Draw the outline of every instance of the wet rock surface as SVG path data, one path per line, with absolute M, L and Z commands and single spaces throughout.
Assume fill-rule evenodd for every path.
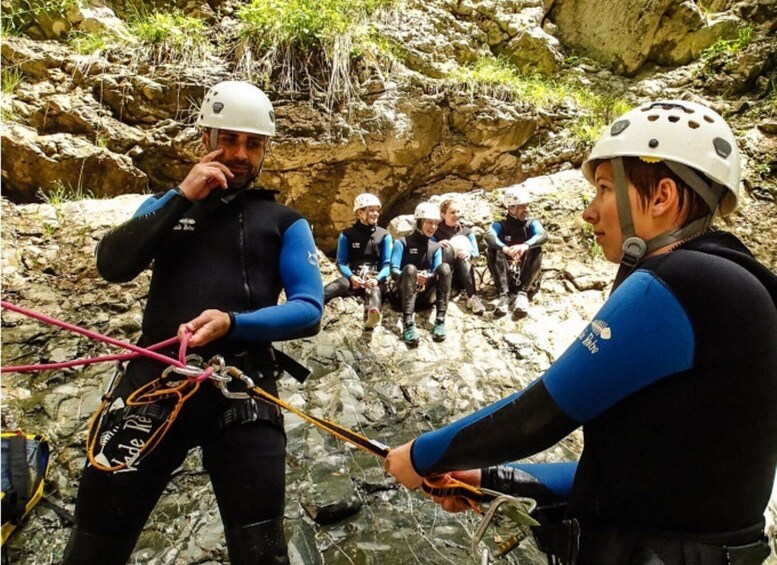
M 362 306 L 354 299 L 336 299 L 327 306 L 319 336 L 279 345 L 314 371 L 304 386 L 285 376 L 281 382 L 281 398 L 293 405 L 393 447 L 521 389 L 542 373 L 564 350 L 605 300 L 615 268 L 602 260 L 580 218 L 582 195 L 590 192 L 577 170 L 532 179 L 525 184 L 536 200 L 531 208 L 549 232 L 541 291 L 534 297 L 529 315 L 521 320 L 492 318 L 496 297 L 483 262 L 477 263 L 478 283 L 488 311 L 481 317 L 470 314 L 461 295 L 449 306 L 448 339 L 441 344 L 431 341 L 432 314 L 418 315 L 421 345 L 411 351 L 401 342 L 401 318 L 386 305 L 382 324 L 372 332 L 362 332 Z M 397 486 L 382 470 L 380 461 L 335 439 L 292 414 L 287 414 L 287 535 L 293 564 L 476 564 L 468 548 L 476 523 L 473 513 L 448 515 L 427 499 Z M 116 285 L 101 281 L 94 267 L 93 248 L 108 228 L 129 217 L 145 197 L 128 195 L 109 200 L 89 200 L 52 205 L 14 205 L 2 200 L 2 275 L 3 299 L 126 341 L 137 340 L 148 281 L 147 271 L 131 283 Z M 2 428 L 47 433 L 54 448 L 50 479 L 52 497 L 72 511 L 79 477 L 85 461 L 84 440 L 88 423 L 114 370 L 110 364 L 42 373 L 2 375 Z M 133 562 L 158 564 L 227 563 L 227 553 L 214 496 L 196 449 L 168 485 L 135 549 Z M 62 361 L 116 351 L 96 342 L 39 324 L 12 312 L 2 311 L 3 365 Z M 14 564 L 58 563 L 70 530 L 52 511 L 40 507 L 4 547 Z M 764 242 L 753 246 L 760 259 L 775 269 L 773 203 L 746 197 L 730 226 L 750 244 L 757 234 Z M 475 192 L 461 198 L 463 214 L 481 230 L 502 212 L 493 193 Z M 579 454 L 583 440 L 578 431 L 554 447 L 531 458 L 534 462 L 572 460 Z M 530 541 L 510 558 L 511 563 L 544 563 Z M 336 277 L 334 265 L 321 256 L 325 282 Z

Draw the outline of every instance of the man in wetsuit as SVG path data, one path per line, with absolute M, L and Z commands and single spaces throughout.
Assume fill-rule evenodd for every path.
M 377 225 L 381 207 L 381 202 L 375 194 L 364 193 L 357 196 L 354 201 L 354 211 L 357 217 L 355 224 L 339 235 L 336 261 L 342 276 L 327 285 L 324 290 L 325 304 L 336 297 L 359 295 L 365 297 L 364 317 L 366 330 L 373 330 L 381 320 L 382 296 L 386 293 L 392 247 L 392 238 L 386 230 Z
M 416 229 L 412 234 L 395 240 L 391 258 L 391 275 L 396 285 L 390 297 L 393 307 L 401 311 L 403 318 L 403 339 L 408 346 L 413 347 L 418 345 L 420 338 L 415 325 L 415 311 L 436 307 L 436 316 L 432 334 L 434 341 L 443 342 L 447 336 L 445 321 L 451 286 L 451 266 L 442 262 L 442 253 L 439 244 L 431 240 L 441 219 L 438 206 L 425 202 L 418 205 L 415 210 Z
M 522 317 L 528 314 L 529 304 L 529 295 L 536 287 L 540 274 L 542 258 L 542 245 L 549 239 L 539 220 L 528 218 L 528 209 L 530 199 L 526 191 L 514 185 L 506 189 L 502 199 L 506 210 L 505 219 L 493 223 L 484 236 L 487 247 L 487 264 L 500 298 L 493 315 L 500 317 L 508 314 L 509 296 L 511 292 L 515 295 L 513 302 L 513 316 Z
M 485 308 L 476 293 L 474 269 L 471 261 L 479 256 L 479 251 L 474 232 L 460 222 L 460 213 L 458 205 L 453 199 L 449 198 L 441 202 L 440 209 L 441 221 L 432 239 L 441 245 L 443 256 L 443 261 L 451 266 L 452 272 L 452 287 L 464 290 L 467 297 L 467 305 L 473 314 L 480 315 L 484 313 Z
M 582 171 L 596 187 L 596 195 L 582 216 L 591 226 L 608 260 L 621 263 L 611 296 L 569 349 L 529 388 L 390 452 L 385 467 L 408 487 L 417 487 L 421 476 L 460 469 L 459 479 L 508 493 L 537 498 L 541 505 L 566 502 L 564 520 L 545 524 L 537 530 L 536 540 L 556 563 L 591 565 L 757 565 L 768 557 L 763 514 L 769 498 L 777 462 L 777 279 L 734 235 L 709 228 L 713 213 L 729 214 L 736 206 L 740 177 L 740 157 L 732 131 L 719 114 L 702 105 L 684 101 L 645 103 L 615 121 L 595 146 Z M 547 449 L 580 425 L 584 428 L 584 448 L 579 462 L 538 465 L 500 465 Z M 461 508 L 455 500 L 443 499 L 443 505 L 452 511 Z
M 250 376 L 262 388 L 276 395 L 281 356 L 270 343 L 317 333 L 323 307 L 323 288 L 310 226 L 299 213 L 275 202 L 273 191 L 251 187 L 259 174 L 275 126 L 272 105 L 264 93 L 249 83 L 229 81 L 212 86 L 205 97 L 198 119 L 206 154 L 177 187 L 147 199 L 129 221 L 109 231 L 97 248 L 97 267 L 102 276 L 113 283 L 132 280 L 153 262 L 152 275 L 142 328 L 141 346 L 156 343 L 175 335 L 190 334 L 189 349 L 207 360 L 217 353 Z M 65 552 L 64 564 L 125 564 L 148 517 L 172 474 L 195 446 L 201 447 L 203 466 L 209 474 L 224 526 L 230 561 L 235 565 L 288 563 L 283 527 L 285 479 L 285 436 L 280 412 L 263 402 L 229 399 L 207 382 L 187 401 L 162 441 L 140 461 L 136 454 L 172 409 L 164 403 L 127 408 L 127 395 L 161 375 L 166 366 L 143 357 L 129 362 L 122 378 L 110 393 L 111 405 L 98 430 L 99 452 L 94 460 L 106 467 L 124 464 L 122 471 L 104 472 L 87 463 L 79 488 L 76 509 L 76 526 Z M 279 292 L 285 291 L 287 302 L 278 306 Z

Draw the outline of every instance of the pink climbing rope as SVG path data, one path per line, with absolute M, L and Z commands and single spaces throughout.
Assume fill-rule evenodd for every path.
M 174 337 L 146 348 L 141 347 L 115 339 L 33 311 L 4 301 L 0 301 L 2 308 L 19 313 L 32 318 L 88 337 L 103 342 L 132 351 L 132 353 L 112 355 L 95 358 L 71 361 L 60 363 L 6 367 L 0 367 L 0 372 L 26 372 L 59 369 L 107 361 L 132 359 L 141 356 L 145 356 L 163 363 L 185 369 L 190 369 L 186 363 L 186 351 L 191 334 L 187 332 L 180 344 L 178 360 L 154 351 L 175 343 L 178 339 Z M 203 373 L 192 378 L 198 381 L 208 378 L 213 373 L 213 367 L 208 367 Z

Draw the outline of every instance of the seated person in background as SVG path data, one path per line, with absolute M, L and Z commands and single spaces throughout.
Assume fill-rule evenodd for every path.
M 505 219 L 493 223 L 484 236 L 487 247 L 487 259 L 488 267 L 500 297 L 494 315 L 500 317 L 506 315 L 508 310 L 510 292 L 516 293 L 513 308 L 513 316 L 520 317 L 527 315 L 529 306 L 528 293 L 535 288 L 540 272 L 542 253 L 541 246 L 549 239 L 539 220 L 528 218 L 528 207 L 530 199 L 527 193 L 516 186 L 510 186 L 504 193 L 503 202 L 507 210 Z
M 339 269 L 343 276 L 328 284 L 324 290 L 325 305 L 334 298 L 357 295 L 365 297 L 365 329 L 371 330 L 380 322 L 381 316 L 382 296 L 386 293 L 389 270 L 389 263 L 392 247 L 392 237 L 385 229 L 377 226 L 381 205 L 379 198 L 372 193 L 364 193 L 357 196 L 354 201 L 354 210 L 357 220 L 353 226 L 343 231 L 339 236 L 336 261 Z
M 486 310 L 476 294 L 474 274 L 471 259 L 479 256 L 478 244 L 471 229 L 461 224 L 459 220 L 459 208 L 453 199 L 446 199 L 440 205 L 440 212 L 442 220 L 434 234 L 433 240 L 439 242 L 442 248 L 443 261 L 452 267 L 452 286 L 465 291 L 468 297 L 467 305 L 474 314 L 481 315 Z
M 414 323 L 414 313 L 416 309 L 427 309 L 436 304 L 436 318 L 432 334 L 434 340 L 440 342 L 446 339 L 445 316 L 449 299 L 451 283 L 451 266 L 442 262 L 442 252 L 439 244 L 431 240 L 440 222 L 439 208 L 431 203 L 421 203 L 416 208 L 414 213 L 417 229 L 412 234 L 398 239 L 394 244 L 391 259 L 391 276 L 396 282 L 396 289 L 389 295 L 393 306 L 401 311 L 403 316 L 403 339 L 410 346 L 416 346 L 420 339 Z

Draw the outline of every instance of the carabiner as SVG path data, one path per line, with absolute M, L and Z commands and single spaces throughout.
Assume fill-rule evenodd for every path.
M 492 563 L 505 556 L 518 546 L 528 535 L 528 527 L 540 525 L 530 514 L 536 507 L 536 501 L 529 498 L 515 497 L 482 489 L 487 494 L 499 494 L 491 503 L 473 536 L 470 550 L 480 559 L 482 564 Z M 521 533 L 512 536 L 498 544 L 496 551 L 492 553 L 486 546 L 480 551 L 479 545 L 483 539 L 488 528 L 492 523 L 496 524 L 498 517 L 496 513 L 500 506 L 507 504 L 513 507 L 510 518 L 521 529 Z
M 244 392 L 233 392 L 228 389 L 228 383 L 234 379 L 240 379 L 246 386 L 246 388 L 250 389 L 255 387 L 253 380 L 241 370 L 232 366 L 226 366 L 220 373 L 220 378 L 217 379 L 219 388 L 224 396 L 231 399 L 248 399 L 252 396 Z

